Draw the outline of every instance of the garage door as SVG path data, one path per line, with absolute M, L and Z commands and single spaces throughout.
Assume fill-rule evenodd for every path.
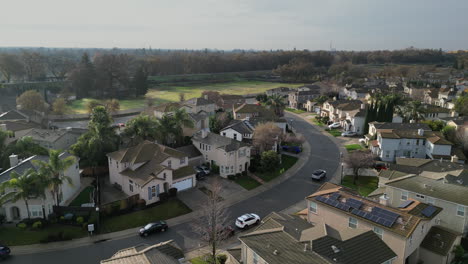
M 192 186 L 192 184 L 193 178 L 190 178 L 183 180 L 173 183 L 172 187 L 177 188 L 179 192 L 180 191 L 191 188 Z

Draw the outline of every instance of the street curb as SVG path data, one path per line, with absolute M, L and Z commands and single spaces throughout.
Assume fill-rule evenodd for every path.
M 104 241 L 115 240 L 136 236 L 138 228 L 133 228 L 116 232 L 88 237 L 80 238 L 68 241 L 55 242 L 44 244 L 38 244 L 19 246 L 14 246 L 10 247 L 15 255 L 19 255 L 39 253 L 49 252 L 69 249 L 84 246 L 90 245 Z M 246 190 L 240 193 L 236 193 L 227 198 L 222 202 L 222 206 L 229 207 L 273 188 L 290 178 L 305 165 L 311 154 L 309 142 L 306 141 L 303 145 L 303 150 L 296 163 L 284 173 L 278 177 L 250 191 Z M 166 220 L 169 226 L 174 226 L 190 222 L 194 219 L 201 217 L 202 210 L 199 210 L 170 219 Z

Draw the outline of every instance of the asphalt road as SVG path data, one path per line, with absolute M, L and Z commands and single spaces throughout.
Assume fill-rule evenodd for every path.
M 314 192 L 321 185 L 311 181 L 310 176 L 315 169 L 326 169 L 328 177 L 334 176 L 340 161 L 339 149 L 328 137 L 323 135 L 311 125 L 299 118 L 288 114 L 288 120 L 295 120 L 291 122 L 298 132 L 302 133 L 311 146 L 311 154 L 309 159 L 305 166 L 289 179 L 267 191 L 229 207 L 228 210 L 233 222 L 236 217 L 245 213 L 257 213 L 261 218 L 273 211 L 280 211 L 289 207 L 304 199 L 308 195 Z M 15 255 L 3 262 L 11 264 L 41 263 L 53 264 L 57 263 L 76 264 L 86 264 L 99 263 L 99 261 L 110 257 L 116 252 L 121 249 L 143 243 L 152 244 L 173 239 L 186 250 L 194 249 L 200 246 L 198 236 L 191 228 L 190 224 L 181 224 L 176 226 L 171 226 L 168 231 L 151 236 L 147 238 L 141 238 L 136 235 L 133 237 L 116 240 L 107 241 L 91 245 L 70 249 L 27 255 Z

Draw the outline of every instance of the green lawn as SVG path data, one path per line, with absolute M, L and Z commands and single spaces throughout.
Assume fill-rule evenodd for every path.
M 297 162 L 298 158 L 287 155 L 282 155 L 282 162 L 280 165 L 280 167 L 273 171 L 272 172 L 256 173 L 256 176 L 260 177 L 262 179 L 267 182 L 272 180 L 280 175 L 286 171 L 290 168 Z
M 27 245 L 32 244 L 36 244 L 40 243 L 40 240 L 44 239 L 50 234 L 55 234 L 61 231 L 63 231 L 65 235 L 71 239 L 83 237 L 89 234 L 81 227 L 69 226 L 56 224 L 52 224 L 40 230 L 25 229 L 21 229 L 16 227 L 0 227 L 0 244 L 5 244 L 11 246 Z
M 286 111 L 292 112 L 298 114 L 306 113 L 306 111 L 297 109 L 289 108 L 285 108 Z
M 350 176 L 344 176 L 342 185 L 358 191 L 362 196 L 366 196 L 378 188 L 378 177 L 363 176 L 359 177 L 358 176 L 358 180 L 356 184 L 353 183 L 353 176 L 348 175 Z
M 242 175 L 235 180 L 233 181 L 240 185 L 244 188 L 248 190 L 254 189 L 262 184 L 252 178 L 251 177 Z
M 200 97 L 202 92 L 206 90 L 213 91 L 217 91 L 224 94 L 233 94 L 240 95 L 256 93 L 262 93 L 269 89 L 283 86 L 290 87 L 299 87 L 304 85 L 302 84 L 297 84 L 257 81 L 250 81 L 243 80 L 239 81 L 190 85 L 161 85 L 150 88 L 145 98 L 132 99 L 126 100 L 120 100 L 120 110 L 145 107 L 146 103 L 146 98 L 150 98 L 154 99 L 156 105 L 162 103 L 179 101 L 179 94 L 184 93 L 186 100 L 195 97 Z M 92 99 L 87 98 L 78 100 L 72 102 L 69 106 L 72 113 L 79 114 L 87 113 L 86 104 Z
M 191 209 L 178 199 L 171 199 L 161 204 L 144 210 L 138 211 L 131 213 L 107 218 L 102 220 L 102 231 L 106 233 L 118 231 L 136 227 L 144 226 L 146 224 L 153 221 L 160 220 L 165 220 L 189 213 L 191 212 Z
M 91 201 L 90 200 L 90 193 L 92 193 L 94 189 L 94 187 L 92 186 L 88 186 L 68 205 L 71 206 L 80 206 L 83 204 L 93 202 Z
M 190 263 L 195 264 L 207 264 L 212 263 L 205 260 L 206 259 L 210 256 L 212 255 L 205 255 L 203 256 L 197 257 L 190 260 Z M 217 255 L 217 257 L 221 256 L 222 255 Z M 218 260 L 217 263 L 219 263 Z
M 362 149 L 362 146 L 359 144 L 348 144 L 350 145 L 345 145 L 345 147 L 349 153 L 350 152 L 355 150 L 359 150 Z
M 336 137 L 341 136 L 341 132 L 342 133 L 340 130 L 336 129 L 331 129 L 326 131 L 332 135 L 332 136 Z
M 325 125 L 325 124 L 321 122 L 314 119 L 313 122 L 315 124 L 321 127 L 324 127 Z

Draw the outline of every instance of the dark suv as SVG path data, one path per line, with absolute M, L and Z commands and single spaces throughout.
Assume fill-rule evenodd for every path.
M 164 221 L 159 221 L 151 223 L 150 223 L 145 226 L 139 230 L 139 235 L 141 236 L 145 236 L 145 237 L 152 233 L 159 232 L 165 232 L 168 228 L 167 223 Z
M 6 246 L 0 245 L 0 259 L 6 259 L 10 254 L 11 253 L 10 249 Z

